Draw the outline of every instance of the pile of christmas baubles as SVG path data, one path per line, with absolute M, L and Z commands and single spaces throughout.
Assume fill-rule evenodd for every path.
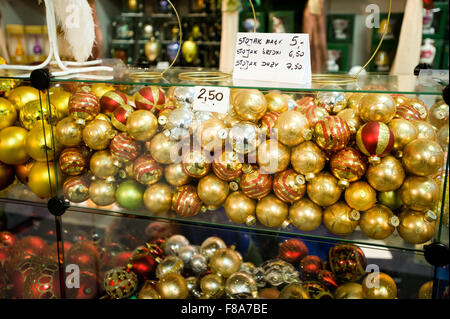
M 61 189 L 68 201 L 102 207 L 115 204 L 129 211 L 143 209 L 154 215 L 171 211 L 185 218 L 223 207 L 226 215 L 234 223 L 259 224 L 274 228 L 293 226 L 302 231 L 311 231 L 323 224 L 331 233 L 342 236 L 352 233 L 358 226 L 368 238 L 385 239 L 396 230 L 405 241 L 416 244 L 423 243 L 431 239 L 441 214 L 441 196 L 444 183 L 444 164 L 448 147 L 448 127 L 449 107 L 440 99 L 430 108 L 418 98 L 379 93 L 341 93 L 337 88 L 303 96 L 270 91 L 265 94 L 255 89 L 231 89 L 231 109 L 225 114 L 193 110 L 194 87 L 171 87 L 165 91 L 157 86 L 109 86 L 102 84 L 77 83 L 53 88 L 44 94 L 24 85 L 6 92 L 0 103 L 0 134 L 1 188 L 6 187 L 14 178 L 14 174 L 39 197 L 52 197 Z M 448 204 L 442 221 L 448 226 Z

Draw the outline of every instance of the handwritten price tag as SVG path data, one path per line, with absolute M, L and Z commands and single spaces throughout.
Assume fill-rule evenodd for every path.
M 234 64 L 233 79 L 261 81 L 278 82 L 298 84 L 311 83 L 311 68 L 309 38 L 309 34 L 276 33 L 238 33 L 237 38 L 236 50 Z
M 211 87 L 195 86 L 195 92 L 193 106 L 194 111 L 202 111 L 224 113 L 224 114 L 229 111 L 230 103 L 230 89 L 227 87 Z

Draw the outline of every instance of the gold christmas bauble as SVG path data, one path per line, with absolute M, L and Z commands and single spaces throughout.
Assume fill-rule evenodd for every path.
M 131 113 L 127 120 L 127 124 L 126 125 L 128 134 L 135 140 L 140 141 L 146 141 L 151 139 L 157 131 L 158 127 L 158 123 L 157 119 L 153 113 L 149 111 L 145 110 L 138 110 L 132 113 Z
M 264 95 L 258 90 L 254 89 L 238 90 L 231 100 L 234 110 L 239 118 L 247 121 L 256 122 L 263 117 L 267 110 L 267 102 Z
M 345 194 L 345 200 L 348 205 L 352 208 L 359 211 L 365 211 L 371 208 L 375 205 L 377 199 L 376 195 L 376 191 L 366 182 L 362 181 L 358 181 L 350 184 L 349 188 L 346 189 Z
M 322 208 L 307 198 L 303 198 L 293 204 L 289 209 L 289 219 L 292 224 L 297 228 L 302 231 L 310 231 L 314 230 L 319 227 L 322 221 Z
M 115 201 L 115 196 L 116 186 L 114 183 L 99 179 L 92 181 L 89 187 L 89 196 L 93 203 L 99 206 L 107 206 L 113 204 Z
M 184 172 L 186 171 L 184 171 L 181 163 L 174 163 L 176 164 L 171 164 L 164 167 L 164 175 L 167 182 L 171 185 L 176 186 L 176 187 L 185 185 L 189 183 L 192 179 L 189 175 Z
M 292 203 L 296 202 L 301 199 L 304 195 L 306 191 L 306 182 L 303 175 L 296 173 L 293 169 L 289 169 L 282 172 L 276 174 L 274 178 L 272 187 L 275 194 L 278 198 L 284 202 L 288 203 Z
M 210 162 L 205 153 L 200 150 L 192 150 L 184 154 L 182 161 L 182 166 L 185 173 L 190 176 L 196 178 L 200 178 L 208 174 L 211 168 Z
M 55 125 L 58 120 L 56 110 L 54 106 L 43 101 L 36 100 L 26 103 L 19 113 L 20 122 L 23 127 L 29 130 L 33 127 L 35 123 L 40 123 L 42 126 L 42 121 L 46 121 L 44 122 Z
M 414 210 L 421 211 L 432 209 L 439 199 L 439 188 L 436 182 L 430 177 L 415 176 L 411 176 L 406 178 L 400 190 L 400 194 L 403 204 Z
M 429 122 L 438 129 L 442 127 L 443 125 L 448 124 L 449 118 L 449 107 L 443 100 L 439 100 L 432 106 L 429 112 Z
M 17 112 L 14 106 L 11 102 L 6 99 L 0 97 L 0 130 L 4 129 L 4 128 L 12 126 L 15 122 L 17 117 Z
M 165 275 L 157 282 L 156 287 L 157 292 L 159 293 L 162 299 L 185 299 L 189 296 L 189 291 L 187 286 L 186 281 L 180 274 L 176 273 L 170 273 Z
M 273 195 L 269 195 L 258 201 L 256 208 L 256 215 L 258 220 L 264 225 L 270 227 L 285 227 L 288 225 L 287 218 L 289 213 L 289 209 L 287 204 L 283 202 Z
M 402 150 L 407 144 L 417 138 L 418 131 L 412 122 L 404 119 L 393 119 L 388 125 L 394 135 L 394 144 L 392 150 L 397 152 L 397 154 L 402 156 L 403 154 Z
M 392 191 L 398 189 L 402 185 L 405 178 L 405 172 L 401 162 L 392 156 L 388 156 L 381 158 L 380 164 L 376 165 L 370 165 L 366 173 L 367 180 L 372 187 L 376 190 L 381 192 Z
M 305 141 L 292 149 L 291 154 L 291 164 L 295 171 L 305 176 L 305 180 L 312 180 L 315 176 L 315 174 L 319 173 L 324 167 L 327 160 L 326 155 L 323 150 L 314 143 L 310 141 Z
M 299 144 L 306 140 L 310 140 L 312 137 L 312 131 L 309 124 L 308 119 L 304 115 L 299 112 L 295 111 L 288 111 L 281 114 L 278 118 L 275 125 L 273 131 L 278 141 L 287 146 L 294 146 Z
M 77 123 L 72 117 L 68 116 L 58 122 L 56 126 L 55 135 L 56 138 L 62 145 L 71 147 L 72 146 L 78 146 L 82 142 L 83 138 L 82 134 L 83 130 L 83 126 Z
M 24 105 L 31 101 L 38 100 L 39 100 L 39 96 L 40 94 L 38 90 L 32 87 L 28 86 L 20 86 L 8 92 L 8 99 L 15 107 L 18 112 L 22 109 Z
M 286 112 L 288 109 L 288 99 L 286 95 L 279 93 L 275 92 L 271 92 L 267 94 L 266 93 L 265 98 L 267 102 L 267 107 L 268 111 L 274 111 L 280 113 Z
M 239 253 L 232 249 L 228 248 L 221 248 L 214 252 L 214 253 L 209 260 L 209 266 L 212 272 L 227 278 L 240 269 L 242 262 L 242 258 Z
M 158 162 L 162 164 L 169 164 L 173 163 L 178 158 L 178 154 L 179 146 L 177 141 L 172 140 L 162 132 L 155 135 L 148 144 L 147 148 L 150 152 L 152 157 Z
M 370 93 L 372 94 L 367 94 L 360 100 L 359 113 L 360 118 L 365 122 L 378 122 L 389 123 L 395 115 L 396 111 L 396 107 L 394 99 L 388 94 L 374 94 Z
M 365 94 L 359 93 L 351 93 L 347 100 L 347 106 L 352 109 L 353 109 L 358 112 L 360 104 L 361 99 L 363 98 Z
M 204 149 L 209 152 L 215 150 L 215 152 L 220 153 L 221 150 L 226 138 L 226 131 L 227 127 L 222 121 L 215 118 L 211 118 L 201 123 L 197 129 L 195 133 L 196 140 L 202 147 Z
M 172 198 L 173 192 L 172 187 L 163 182 L 159 182 L 149 186 L 146 190 L 143 195 L 143 201 L 146 208 L 152 213 L 156 215 L 166 213 L 171 208 Z
M 358 111 L 352 108 L 348 108 L 336 113 L 338 114 L 336 115 L 345 120 L 352 134 L 355 134 L 363 124 L 362 120 L 361 119 L 358 114 Z
M 50 98 L 50 104 L 54 105 L 57 113 L 57 119 L 61 119 L 68 116 L 69 115 L 68 108 L 69 101 L 71 94 L 71 93 L 66 91 L 61 87 L 54 87 L 56 88 L 52 88 L 49 90 Z
M 411 210 L 407 210 L 402 212 L 399 216 L 400 220 L 400 224 L 398 228 L 398 232 L 401 237 L 406 241 L 412 244 L 422 244 L 430 240 L 434 236 L 435 232 L 437 217 L 435 213 L 431 211 L 422 212 Z
M 85 126 L 83 130 L 83 140 L 88 147 L 94 150 L 102 150 L 108 148 L 111 141 L 117 133 L 117 132 L 113 127 L 110 122 L 98 119 L 94 119 Z
M 226 280 L 225 287 L 225 291 L 227 296 L 231 299 L 255 299 L 258 295 L 258 287 L 256 281 L 253 276 L 245 272 L 240 271 L 233 274 Z
M 111 181 L 115 178 L 119 171 L 119 167 L 116 165 L 115 160 L 109 150 L 101 150 L 103 151 L 98 151 L 94 153 L 91 157 L 89 166 L 91 171 L 94 175 L 96 177 L 100 179 L 107 179 Z
M 435 128 L 429 123 L 425 121 L 415 120 L 414 119 L 413 123 L 416 127 L 418 132 L 417 137 L 417 139 L 422 139 L 435 140 L 437 136 L 437 133 Z
M 437 134 L 437 141 L 441 147 L 445 150 L 448 150 L 448 147 L 450 142 L 449 137 L 449 125 L 447 124 L 440 128 Z
M 354 210 L 343 201 L 339 201 L 333 205 L 325 208 L 323 212 L 323 222 L 326 228 L 331 232 L 336 235 L 343 236 L 347 235 L 353 232 L 358 224 L 360 217 L 359 211 Z
M 282 171 L 286 169 L 290 162 L 290 152 L 289 148 L 278 142 L 274 139 L 269 139 L 264 142 L 259 146 L 257 156 L 257 161 L 260 168 L 264 173 L 271 174 L 277 173 Z
M 278 298 L 281 299 L 310 299 L 310 297 L 308 293 L 304 288 L 302 284 L 298 282 L 294 282 L 287 285 L 282 289 L 280 293 Z
M 378 194 L 378 198 L 377 198 L 379 203 L 386 206 L 392 210 L 395 210 L 401 207 L 403 204 L 400 197 L 400 193 L 399 190 L 395 190 L 397 191 L 379 192 Z
M 29 174 L 28 179 L 28 183 L 27 185 L 33 193 L 42 198 L 49 198 L 56 195 L 58 190 L 62 188 L 62 172 L 59 167 L 59 165 L 56 165 L 56 170 L 53 162 L 35 162 L 32 167 Z
M 146 281 L 143 286 L 139 292 L 137 296 L 137 299 L 161 299 L 161 297 L 154 286 L 150 281 Z
M 307 188 L 307 193 L 309 198 L 319 206 L 328 206 L 332 205 L 338 201 L 341 195 L 342 191 L 338 184 L 338 180 L 334 176 L 327 172 L 320 172 L 308 183 Z
M 433 281 L 428 281 L 421 286 L 418 293 L 418 298 L 421 299 L 432 299 Z
M 203 277 L 200 281 L 200 285 L 201 291 L 205 296 L 206 298 L 211 299 L 216 299 L 221 297 L 224 293 L 224 282 L 223 278 L 219 275 L 215 274 L 207 274 L 207 275 Z
M 347 282 L 343 284 L 338 286 L 335 291 L 334 294 L 335 299 L 364 299 L 362 288 L 362 285 L 358 283 L 352 282 Z
M 394 94 L 390 96 L 394 97 L 393 98 L 396 104 L 396 106 L 398 106 L 405 103 L 408 99 L 408 98 L 403 95 L 399 94 Z
M 413 174 L 421 176 L 432 176 L 437 173 L 444 163 L 444 152 L 437 142 L 424 139 L 417 139 L 412 141 L 406 145 L 403 151 L 403 155 L 402 162 L 407 171 Z
M 25 149 L 26 143 L 27 130 L 21 127 L 12 126 L 2 129 L 0 132 L 0 161 L 6 164 L 17 165 L 25 163 L 29 158 L 29 156 Z
M 248 197 L 240 191 L 237 191 L 230 194 L 227 198 L 224 203 L 224 209 L 227 216 L 232 222 L 237 223 L 243 224 L 244 223 L 250 226 L 255 224 L 256 220 L 255 217 L 256 205 L 256 201 Z
M 393 299 L 397 298 L 397 287 L 393 279 L 388 275 L 384 273 L 378 272 L 369 273 L 362 281 L 362 287 L 363 295 L 365 299 Z
M 242 168 L 243 166 L 239 159 L 237 155 L 234 151 L 225 150 L 213 160 L 212 168 L 217 177 L 225 181 L 232 181 L 238 178 L 242 175 Z
M 359 224 L 361 229 L 369 238 L 378 239 L 384 239 L 390 236 L 394 231 L 400 222 L 397 216 L 395 216 L 391 210 L 387 207 L 383 205 L 376 205 L 368 210 L 362 213 Z
M 26 185 L 28 183 L 28 179 L 29 173 L 32 167 L 35 162 L 33 159 L 31 159 L 26 162 L 26 163 L 18 165 L 15 165 L 14 170 L 15 168 L 15 173 L 20 182 L 21 182 Z
M 424 121 L 428 119 L 428 115 L 429 113 L 427 105 L 422 101 L 416 98 L 408 98 L 403 104 L 410 106 L 416 110 L 417 110 L 420 115 L 421 120 L 425 120 Z
M 91 91 L 100 99 L 106 92 L 111 91 L 115 89 L 114 87 L 105 83 L 93 83 L 91 87 Z
M 197 187 L 197 191 L 198 195 L 203 202 L 208 208 L 221 206 L 226 199 L 229 193 L 229 187 L 228 183 L 220 179 L 213 174 L 209 174 L 199 180 Z
M 37 161 L 46 161 L 53 160 L 56 155 L 62 150 L 62 146 L 55 137 L 55 133 L 56 129 L 48 124 L 44 124 L 44 128 L 41 123 L 37 123 L 28 133 L 26 139 L 25 148 L 29 156 Z

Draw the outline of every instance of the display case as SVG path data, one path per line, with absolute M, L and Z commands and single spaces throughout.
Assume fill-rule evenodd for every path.
M 101 74 L 91 74 L 89 78 L 51 78 L 48 88 L 39 92 L 17 74 L 3 74 L 2 80 L 14 83 L 3 91 L 0 139 L 0 160 L 2 164 L 2 189 L 0 196 L 7 216 L 37 206 L 46 216 L 55 215 L 53 233 L 60 249 L 56 254 L 61 276 L 60 295 L 53 293 L 52 285 L 40 287 L 47 292 L 32 297 L 102 298 L 448 298 L 448 106 L 443 100 L 443 84 L 424 74 L 399 76 L 372 74 L 361 76 L 352 82 L 297 86 L 266 82 L 240 82 L 229 77 L 217 80 L 186 79 L 186 72 L 199 69 L 171 68 L 160 78 L 146 80 L 133 68 L 120 68 L 111 81 L 93 80 Z M 195 86 L 231 88 L 227 113 L 210 112 L 199 111 L 193 106 Z M 3 288 L 14 286 L 9 276 L 4 276 Z M 13 234 L 13 228 L 6 224 L 5 230 Z M 41 239 L 49 232 L 39 229 Z

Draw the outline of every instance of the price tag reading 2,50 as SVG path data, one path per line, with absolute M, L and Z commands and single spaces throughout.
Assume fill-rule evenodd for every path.
M 230 104 L 230 89 L 227 87 L 210 87 L 196 86 L 195 89 L 193 107 L 194 111 L 202 111 L 222 113 L 226 114 L 229 110 Z

